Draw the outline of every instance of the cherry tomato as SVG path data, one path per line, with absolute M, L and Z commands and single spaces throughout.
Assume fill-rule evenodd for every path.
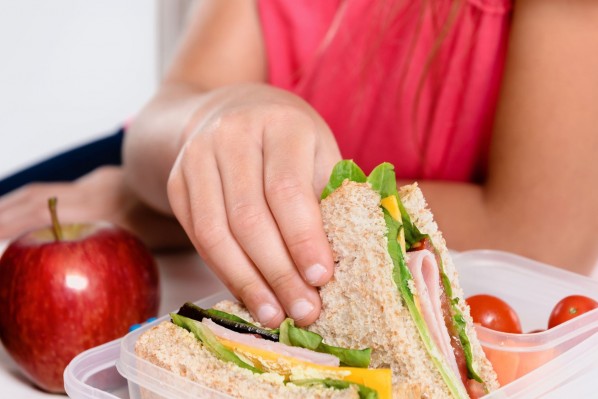
M 555 305 L 550 315 L 548 323 L 548 328 L 552 328 L 558 325 L 594 309 L 598 308 L 598 302 L 591 298 L 580 295 L 572 295 L 564 298 Z
M 521 324 L 517 313 L 506 302 L 494 296 L 481 294 L 467 298 L 466 301 L 470 308 L 470 312 L 474 322 L 493 330 L 511 333 L 522 333 Z

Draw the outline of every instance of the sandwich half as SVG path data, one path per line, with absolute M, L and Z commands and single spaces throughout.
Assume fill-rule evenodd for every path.
M 419 189 L 415 184 L 397 189 L 393 166 L 386 163 L 380 165 L 367 177 L 353 161 L 341 161 L 334 169 L 329 182 L 322 195 L 321 208 L 324 225 L 335 259 L 334 277 L 320 290 L 323 306 L 319 319 L 306 329 L 295 327 L 293 321 L 287 318 L 278 329 L 266 329 L 255 322 L 240 303 L 225 301 L 210 309 L 202 309 L 193 304 L 186 304 L 166 322 L 153 327 L 139 337 L 135 350 L 140 358 L 222 394 L 240 398 L 478 398 L 498 387 L 496 376 L 479 343 L 448 250 Z
M 480 397 L 498 387 L 497 378 L 479 343 L 449 251 L 417 184 L 397 188 L 394 167 L 387 163 L 381 164 L 367 176 L 352 161 L 343 161 L 335 167 L 328 185 L 322 195 L 321 208 L 325 230 L 333 250 L 336 266 L 332 280 L 319 290 L 324 305 L 320 317 L 310 328 L 314 332 L 328 332 L 327 338 L 333 345 L 366 346 L 372 350 L 371 368 L 390 367 L 393 372 L 393 391 L 397 397 L 400 392 L 418 389 L 425 398 L 449 398 Z M 334 328 L 342 324 L 346 328 Z

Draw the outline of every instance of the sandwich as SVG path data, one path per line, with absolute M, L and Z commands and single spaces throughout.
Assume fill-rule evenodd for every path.
M 397 188 L 393 165 L 386 163 L 379 165 L 367 177 L 353 161 L 345 160 L 337 164 L 322 194 L 321 209 L 323 224 L 335 258 L 335 270 L 332 279 L 319 290 L 322 301 L 322 311 L 316 322 L 305 328 L 296 327 L 291 319 L 286 319 L 277 330 L 264 328 L 254 321 L 241 303 L 224 301 L 207 310 L 188 302 L 171 315 L 171 322 L 163 322 L 143 333 L 136 342 L 136 353 L 142 359 L 215 391 L 240 398 L 477 398 L 498 388 L 497 378 L 479 343 L 449 251 L 417 184 Z

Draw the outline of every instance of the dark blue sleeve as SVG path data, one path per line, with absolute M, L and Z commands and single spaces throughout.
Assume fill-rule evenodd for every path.
M 106 165 L 120 165 L 122 161 L 121 151 L 124 131 L 122 127 L 114 133 L 94 141 L 58 154 L 0 180 L 0 196 L 5 194 L 28 183 L 35 182 L 72 181 L 98 167 Z

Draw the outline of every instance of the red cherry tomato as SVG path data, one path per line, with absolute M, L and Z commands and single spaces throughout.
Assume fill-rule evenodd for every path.
M 481 294 L 467 298 L 466 301 L 470 308 L 470 312 L 474 322 L 493 330 L 511 333 L 522 333 L 521 324 L 517 313 L 504 301 L 494 296 Z
M 580 295 L 572 295 L 564 298 L 555 305 L 550 315 L 548 323 L 548 328 L 552 328 L 558 325 L 594 309 L 598 308 L 598 302 L 591 298 Z

